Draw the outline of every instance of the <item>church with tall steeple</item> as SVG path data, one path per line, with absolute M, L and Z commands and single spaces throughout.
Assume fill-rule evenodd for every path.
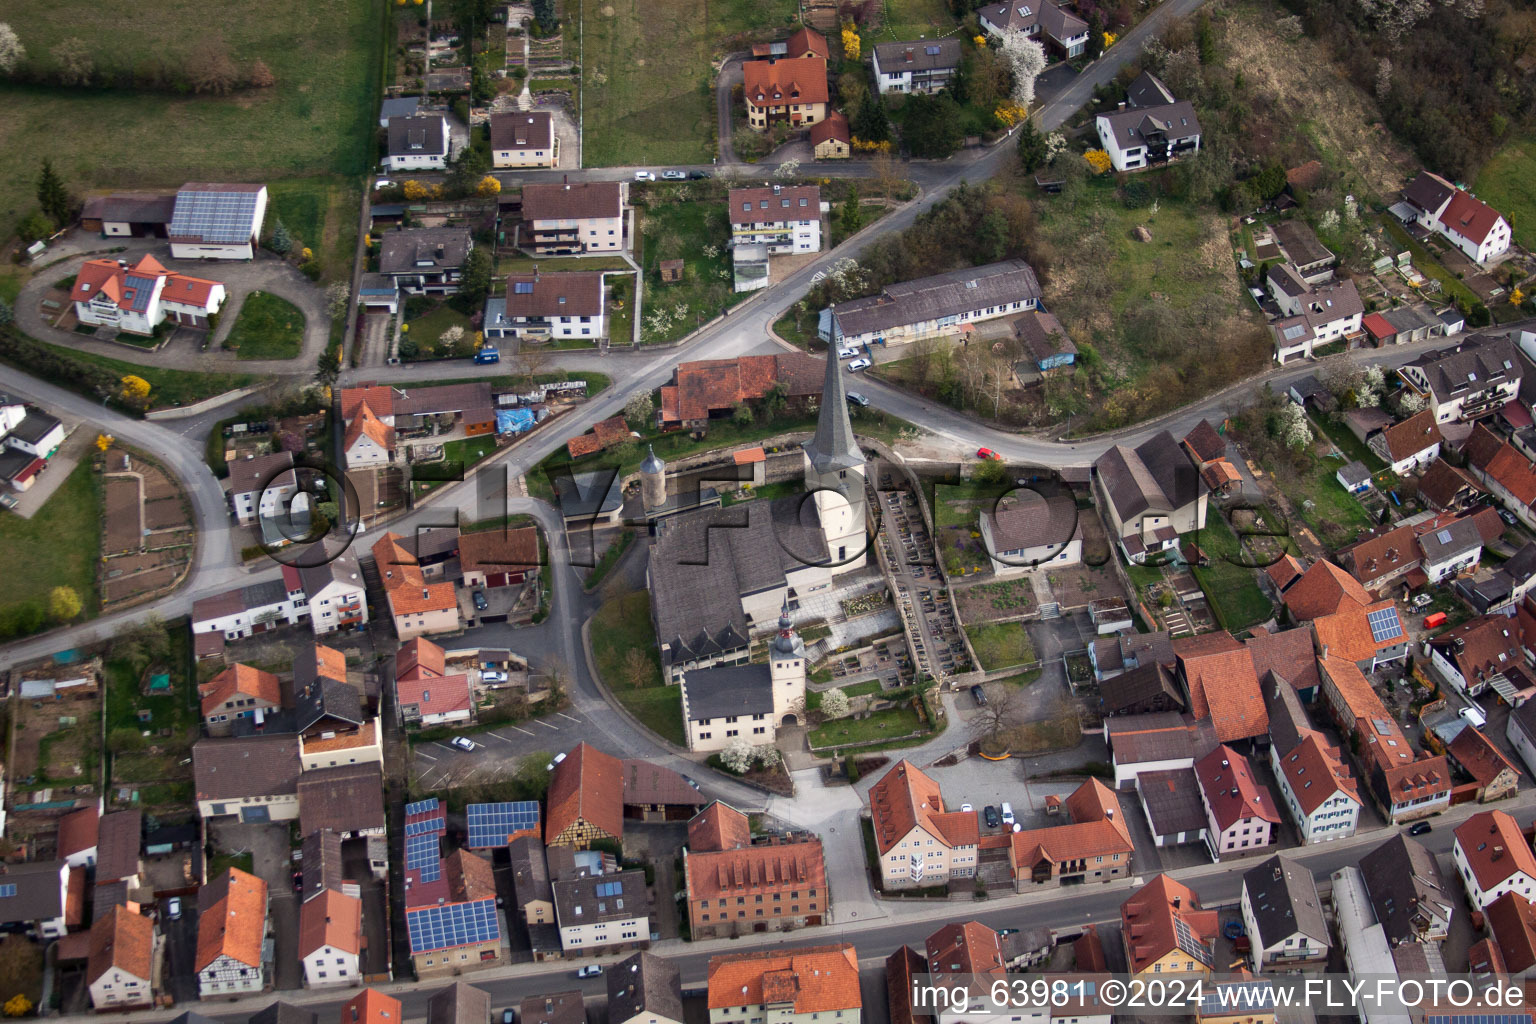
M 826 363 L 826 376 L 815 435 L 804 446 L 805 460 L 804 479 L 806 491 L 813 495 L 828 549 L 831 570 L 835 575 L 865 566 L 867 541 L 866 525 L 865 460 L 854 438 L 844 387 L 842 365 L 834 350 L 828 349 Z

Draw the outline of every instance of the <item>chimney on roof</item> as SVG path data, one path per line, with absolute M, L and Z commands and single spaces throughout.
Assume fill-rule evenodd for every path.
M 1172 902 L 1173 907 L 1177 909 L 1181 907 L 1182 896 L 1178 895 L 1174 895 Z
M 1505 849 L 1501 846 L 1494 846 L 1492 849 L 1492 860 L 1497 861 L 1501 859 Z

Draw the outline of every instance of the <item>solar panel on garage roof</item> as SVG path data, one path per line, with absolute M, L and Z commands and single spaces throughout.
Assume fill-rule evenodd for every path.
M 494 898 L 466 903 L 432 906 L 407 911 L 407 924 L 412 954 L 454 947 L 492 942 L 500 937 Z
M 535 801 L 518 801 L 467 805 L 466 811 L 468 834 L 466 845 L 472 849 L 482 849 L 504 845 L 514 833 L 535 829 L 539 822 L 539 804 Z
M 1368 622 L 1373 636 L 1373 640 L 1379 643 L 1402 635 L 1402 627 L 1395 608 L 1385 608 L 1368 613 Z
M 248 242 L 255 228 L 254 217 L 260 193 L 252 191 L 226 191 L 210 192 L 183 190 L 177 193 L 168 234 L 173 237 L 198 238 L 207 243 L 236 244 Z
M 407 804 L 405 808 L 405 815 L 410 816 L 427 813 L 436 810 L 440 804 L 436 797 L 432 797 L 419 801 Z

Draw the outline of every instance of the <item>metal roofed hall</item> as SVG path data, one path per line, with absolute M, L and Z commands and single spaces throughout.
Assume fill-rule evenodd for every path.
M 844 335 L 855 336 L 906 325 L 941 319 L 986 307 L 1027 300 L 1039 301 L 1042 293 L 1034 269 L 1022 260 L 1014 259 L 983 266 L 959 270 L 887 286 L 879 295 L 838 304 L 831 307 Z

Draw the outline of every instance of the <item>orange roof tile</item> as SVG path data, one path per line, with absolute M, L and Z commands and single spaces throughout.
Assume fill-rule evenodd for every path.
M 1499 212 L 1465 191 L 1458 188 L 1438 220 L 1447 227 L 1480 246 L 1501 218 Z
M 579 435 L 568 440 L 566 445 L 571 458 L 578 458 L 625 443 L 631 439 L 631 432 L 623 417 L 613 417 L 593 425 L 592 433 Z
M 402 1024 L 402 1003 L 395 998 L 372 989 L 365 989 L 343 1006 L 340 1018 L 342 1024 Z
M 1279 590 L 1283 591 L 1304 574 L 1305 568 L 1298 558 L 1286 552 L 1278 560 L 1266 567 L 1265 571 Z
M 689 900 L 712 898 L 727 894 L 748 895 L 813 888 L 824 894 L 826 885 L 825 864 L 821 840 L 813 840 L 785 843 L 764 843 L 748 847 L 711 851 L 689 851 L 686 860 L 686 886 Z
M 1246 757 L 1224 744 L 1195 762 L 1194 770 L 1208 806 L 1222 832 L 1243 820 L 1258 819 L 1278 825 L 1280 816 L 1269 790 L 1256 781 Z
M 339 681 L 346 681 L 346 658 L 344 653 L 336 649 L 320 644 L 316 644 L 313 651 L 316 665 L 316 675 L 323 678 L 327 678 Z
M 813 125 L 810 130 L 810 140 L 813 147 L 830 140 L 836 140 L 847 144 L 851 143 L 850 127 L 845 115 L 838 111 L 829 112 L 827 117 Z
M 748 103 L 754 106 L 771 108 L 781 106 L 826 103 L 829 95 L 826 58 L 810 57 L 748 61 L 743 65 L 744 95 Z
M 782 387 L 787 398 L 801 398 L 819 394 L 823 384 L 823 361 L 803 353 L 744 357 L 733 359 L 682 362 L 674 371 L 673 384 L 662 389 L 662 422 L 668 424 L 705 420 L 713 413 L 722 413 L 741 403 L 748 403 L 763 398 L 776 384 Z
M 424 677 L 442 677 L 445 672 L 445 652 L 440 646 L 423 637 L 418 637 L 404 643 L 396 653 L 395 659 L 397 680 Z
M 1131 973 L 1138 975 L 1171 951 L 1180 950 L 1208 968 L 1212 965 L 1212 945 L 1219 924 L 1217 912 L 1201 910 L 1198 898 L 1192 890 L 1164 874 L 1160 874 L 1125 901 L 1121 906 L 1122 937 L 1126 946 Z M 1181 920 L 1187 928 L 1181 930 L 1176 925 Z
M 427 583 L 415 557 L 401 546 L 399 535 L 389 531 L 372 548 L 379 574 L 393 615 L 397 615 L 457 608 L 457 599 L 452 582 Z
M 90 930 L 87 976 L 87 984 L 93 983 L 114 966 L 138 979 L 151 980 L 154 937 L 154 925 L 151 919 L 120 905 L 112 908 L 104 915 L 97 918 Z
M 1393 462 L 1414 456 L 1434 445 L 1442 443 L 1443 437 L 1439 429 L 1434 410 L 1425 409 L 1404 420 L 1385 428 L 1381 434 Z
M 1508 891 L 1495 900 L 1485 909 L 1485 919 L 1507 971 L 1516 975 L 1523 974 L 1536 964 L 1536 906 L 1518 892 Z
M 70 928 L 74 928 L 85 923 L 85 896 L 87 885 L 87 870 L 84 866 L 70 868 L 67 876 L 64 912 L 66 925 Z
M 949 984 L 950 980 L 944 976 L 969 975 L 988 975 L 1000 977 L 1005 973 L 1000 937 L 997 931 L 976 921 L 949 923 L 927 937 L 925 947 L 929 972 L 940 977 L 935 979 L 938 984 Z
M 618 759 L 581 741 L 555 769 L 547 795 L 546 843 L 555 843 L 564 831 L 580 819 L 616 837 L 621 836 L 623 828 L 622 765 Z
M 243 664 L 237 664 L 228 668 L 199 687 L 202 712 L 206 715 L 211 713 L 226 702 L 237 697 L 255 698 L 273 706 L 281 706 L 281 686 L 277 675 Z
M 375 745 L 378 741 L 377 730 L 377 718 L 370 718 L 355 730 L 328 736 L 323 735 L 314 739 L 306 739 L 302 741 L 303 750 L 306 755 L 338 751 Z
M 1330 614 L 1349 604 L 1363 606 L 1371 603 L 1371 598 L 1358 581 L 1332 562 L 1325 559 L 1313 564 L 1285 593 L 1283 602 L 1297 620 L 1307 620 Z
M 797 1015 L 862 1008 L 857 952 L 851 943 L 785 949 L 781 952 L 728 954 L 711 958 L 708 969 L 708 1003 L 710 1008 L 789 1002 Z
M 365 404 L 378 416 L 386 418 L 393 416 L 394 389 L 388 386 L 366 385 L 361 387 L 343 389 L 340 396 L 341 412 L 344 421 L 350 422 L 355 416 L 359 408 Z
M 1190 694 L 1192 712 L 1197 720 L 1210 717 L 1219 741 L 1226 742 L 1265 734 L 1268 730 L 1268 718 L 1252 656 L 1246 647 L 1228 633 L 1218 632 L 1199 636 L 1178 638 L 1173 641 L 1173 649 Z
M 735 465 L 748 465 L 766 461 L 766 455 L 763 448 L 757 447 L 733 453 L 733 460 Z
M 1288 753 L 1281 758 L 1281 768 L 1304 814 L 1309 815 L 1337 792 L 1343 792 L 1359 804 L 1360 796 L 1357 784 L 1337 749 L 1329 746 L 1321 733 L 1310 732 Z
M 477 855 L 465 849 L 459 849 L 442 860 L 443 874 L 448 882 L 451 902 L 466 903 L 496 897 L 497 893 L 493 867 L 489 859 Z
M 319 897 L 311 899 L 303 904 L 300 911 L 299 956 L 306 957 L 325 946 L 346 953 L 357 954 L 361 953 L 361 902 L 358 898 L 328 888 Z
M 199 915 L 198 932 L 194 969 L 200 972 L 221 956 L 227 956 L 243 964 L 257 968 L 261 966 L 261 952 L 266 930 L 267 886 L 263 880 L 232 866 L 222 875 L 209 882 L 206 889 L 211 900 Z
M 1509 770 L 1517 779 L 1521 774 L 1514 764 L 1478 729 L 1469 724 L 1459 732 L 1448 746 L 1448 753 L 1480 786 L 1486 786 L 1494 782 L 1502 771 Z
M 64 815 L 59 822 L 57 836 L 57 854 L 60 859 L 65 859 L 74 854 L 94 848 L 98 845 L 98 835 L 100 815 L 98 805 L 94 803 Z
M 750 827 L 748 816 L 721 801 L 715 800 L 688 821 L 688 848 L 691 854 L 745 847 L 751 844 Z
M 802 27 L 792 34 L 786 42 L 786 52 L 793 56 L 800 56 L 808 53 L 817 55 L 824 59 L 830 59 L 830 52 L 828 44 L 824 36 L 816 30 L 806 27 Z
M 1455 838 L 1465 861 L 1479 885 L 1486 892 L 1520 871 L 1536 880 L 1536 858 L 1529 841 L 1525 838 L 1517 821 L 1509 813 L 1499 810 L 1477 812 L 1455 829 Z
M 533 567 L 539 564 L 538 530 L 532 525 L 504 530 L 490 530 L 462 534 L 459 539 L 459 552 L 461 568 L 465 571 L 478 570 L 503 571 Z
M 381 448 L 387 451 L 393 450 L 395 441 L 395 428 L 386 424 L 375 415 L 369 405 L 363 403 L 357 415 L 349 420 L 344 440 L 343 451 L 350 451 L 359 438 L 366 436 Z
M 1395 804 L 1428 799 L 1451 792 L 1452 786 L 1451 774 L 1447 759 L 1443 756 L 1421 758 L 1404 763 L 1381 768 L 1382 782 L 1391 800 Z
M 871 788 L 868 795 L 877 845 L 882 856 L 916 827 L 921 827 L 931 836 L 953 847 L 977 845 L 979 826 L 974 812 L 945 812 L 939 785 L 904 758 Z
M 1132 853 L 1134 847 L 1122 824 L 1102 820 L 1067 824 L 1040 829 L 1022 831 L 1011 834 L 1011 858 L 1015 871 L 1026 872 L 1029 866 L 1044 860 L 1059 863 L 1093 857 Z

